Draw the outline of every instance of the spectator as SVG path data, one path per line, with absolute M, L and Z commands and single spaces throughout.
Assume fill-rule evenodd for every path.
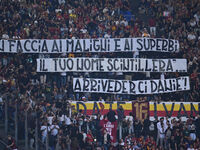
M 136 138 L 139 138 L 141 134 L 142 129 L 142 125 L 140 121 L 140 119 L 139 121 L 136 117 L 135 121 L 134 128 Z
M 2 35 L 2 39 L 9 39 L 9 36 L 7 32 L 6 32 Z
M 7 148 L 14 150 L 17 150 L 18 149 L 16 145 L 15 141 L 9 134 L 8 139 L 8 144 Z
M 68 136 L 67 134 L 66 139 L 67 150 L 71 150 L 71 145 L 70 147 L 71 143 L 71 139 L 69 138 L 69 134 Z
M 143 132 L 143 134 L 146 138 L 146 135 L 150 134 L 149 133 L 149 129 L 150 123 L 149 116 L 147 116 L 144 121 L 143 123 L 144 125 Z
M 170 147 L 170 141 L 172 134 L 171 126 L 168 120 L 167 123 L 167 128 L 165 132 L 165 149 L 169 149 Z
M 115 115 L 116 115 L 115 111 L 112 110 L 112 108 L 110 108 L 108 114 L 107 115 L 107 119 L 111 122 L 115 122 L 116 120 Z
M 121 122 L 122 122 L 125 117 L 124 112 L 124 110 L 122 106 L 120 105 L 118 109 L 117 108 L 118 121 Z
M 94 142 L 94 138 L 90 129 L 87 134 L 86 142 L 87 148 L 92 149 L 94 143 L 92 142 Z
M 46 139 L 48 130 L 49 130 L 49 127 L 47 126 L 47 122 L 44 122 L 40 129 L 42 134 L 41 133 L 42 137 L 42 142 L 44 143 Z
M 156 140 L 157 145 L 160 145 L 162 149 L 163 147 L 164 149 L 164 142 L 165 136 L 165 132 L 167 128 L 166 121 L 164 121 L 164 118 L 160 118 L 160 120 L 157 124 L 158 133 L 157 138 L 157 142 Z
M 129 124 L 128 123 L 129 127 L 128 125 L 129 130 L 129 134 L 135 133 L 134 132 L 134 118 L 132 112 L 131 113 L 130 111 L 128 120 Z
M 110 136 L 106 130 L 104 130 L 103 141 L 103 146 L 105 150 L 108 150 L 110 146 L 111 141 Z
M 152 17 L 149 19 L 150 33 L 152 36 L 156 36 L 156 23 L 154 17 Z

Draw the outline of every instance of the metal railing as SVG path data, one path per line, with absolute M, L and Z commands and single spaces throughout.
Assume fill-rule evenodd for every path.
M 7 144 L 1 137 L 0 139 L 0 148 L 4 148 L 1 150 L 13 150 L 11 148 L 7 148 L 8 145 Z
M 2 137 L 6 137 L 10 135 L 14 138 L 17 145 L 17 146 L 22 148 L 25 150 L 48 150 L 50 149 L 48 135 L 47 137 L 48 141 L 47 139 L 44 144 L 40 138 L 39 128 L 40 124 L 40 120 L 37 116 L 37 114 L 36 110 L 28 109 L 25 108 L 27 107 L 20 107 L 20 101 L 17 100 L 12 98 L 8 98 L 7 96 L 3 97 L 3 116 L 4 116 L 1 121 L 1 125 L 0 130 L 4 131 L 0 133 L 1 138 Z M 35 147 L 31 149 L 29 144 L 30 140 L 29 136 L 30 130 L 28 129 L 33 129 L 35 132 L 34 137 Z M 30 113 L 36 113 L 36 117 L 35 115 L 29 116 Z M 5 142 L 1 144 L 1 141 L 0 144 L 4 147 L 6 143 Z M 2 149 L 0 146 L 0 150 L 5 150 L 3 149 Z

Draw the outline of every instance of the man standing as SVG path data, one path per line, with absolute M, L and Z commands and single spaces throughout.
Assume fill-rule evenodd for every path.
M 48 126 L 47 127 L 47 122 L 43 122 L 43 124 L 40 129 L 42 134 L 42 141 L 44 144 L 47 136 L 47 132 L 50 130 Z
M 195 119 L 196 132 L 197 137 L 200 138 L 200 115 L 198 115 L 196 121 Z
M 158 133 L 157 138 L 157 143 L 156 143 L 158 146 L 160 141 L 160 146 L 163 150 L 164 146 L 165 132 L 167 128 L 166 122 L 165 122 L 163 117 L 161 118 L 160 119 L 160 120 L 157 124 Z
M 115 111 L 112 110 L 112 108 L 110 108 L 108 113 L 107 116 L 109 121 L 111 122 L 115 122 L 116 120 L 115 115 L 116 115 Z
M 124 118 L 125 118 L 123 106 L 122 108 L 121 104 L 117 110 L 118 117 L 119 131 L 119 137 L 121 140 L 122 136 L 122 123 Z
M 110 146 L 110 139 L 111 141 L 110 136 L 106 130 L 105 128 L 103 136 L 103 144 L 104 150 L 108 150 Z
M 149 116 L 147 116 L 144 121 L 143 124 L 143 134 L 146 138 L 147 135 L 149 135 L 149 127 L 151 123 L 149 119 Z
M 56 146 L 57 137 L 59 129 L 59 127 L 57 121 L 54 121 L 52 125 L 51 124 L 49 128 L 50 128 L 51 135 L 50 133 L 49 139 L 49 143 L 50 147 L 54 150 Z
M 124 110 L 122 106 L 120 105 L 118 109 L 117 108 L 118 120 L 120 122 L 122 122 L 125 117 L 124 112 Z

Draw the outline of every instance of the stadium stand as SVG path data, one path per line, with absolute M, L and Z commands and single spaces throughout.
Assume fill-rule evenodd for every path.
M 195 150 L 200 149 L 200 115 L 188 117 L 187 121 L 182 121 L 179 117 L 170 120 L 167 116 L 163 118 L 157 118 L 153 121 L 148 118 L 139 121 L 132 113 L 130 119 L 121 118 L 120 122 L 122 126 L 122 135 L 117 135 L 118 144 L 113 144 L 110 135 L 101 128 L 100 121 L 100 116 L 97 114 L 92 117 L 72 109 L 69 101 L 98 101 L 99 99 L 107 101 L 128 101 L 147 102 L 151 101 L 160 102 L 176 101 L 185 102 L 200 102 L 200 10 L 200 0 L 110 0 L 0 0 L 0 35 L 1 39 L 86 39 L 97 38 L 123 38 L 149 36 L 155 38 L 178 39 L 180 43 L 180 53 L 167 53 L 163 55 L 157 52 L 148 53 L 144 52 L 136 53 L 132 52 L 122 53 L 109 53 L 57 54 L 46 54 L 0 53 L 0 122 L 4 122 L 7 110 L 7 124 L 9 127 L 8 132 L 14 135 L 10 128 L 14 128 L 16 119 L 15 114 L 17 109 L 18 134 L 17 139 L 23 140 L 26 134 L 29 140 L 25 148 L 32 149 L 45 149 L 45 143 L 50 150 L 90 150 L 94 149 L 103 150 L 113 149 L 136 150 L 142 149 L 147 150 L 161 149 L 182 150 Z M 144 73 L 81 73 L 76 72 L 64 73 L 42 73 L 36 72 L 36 58 L 55 58 L 57 57 L 88 57 L 99 58 L 103 57 L 114 58 L 182 58 L 187 59 L 188 73 L 164 73 L 164 78 L 174 78 L 182 75 L 186 76 L 190 76 L 190 86 L 191 90 L 183 92 L 168 93 L 142 96 L 140 95 L 121 95 L 93 93 L 74 93 L 72 87 L 72 81 L 73 77 L 109 78 L 138 80 L 153 79 L 160 79 L 163 74 L 159 73 L 152 73 L 148 74 Z M 40 148 L 36 146 L 36 131 L 39 135 L 40 143 Z M 26 111 L 28 114 L 28 131 L 25 130 Z M 104 116 L 108 120 L 116 119 L 112 111 L 108 117 Z M 38 132 L 34 127 L 38 125 Z

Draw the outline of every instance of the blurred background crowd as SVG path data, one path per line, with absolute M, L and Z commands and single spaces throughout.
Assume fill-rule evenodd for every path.
M 1 39 L 63 39 L 106 38 L 120 38 L 148 36 L 158 38 L 169 38 L 179 40 L 180 46 L 180 52 L 176 53 L 166 53 L 148 52 L 104 53 L 59 54 L 17 54 L 1 53 L 0 58 L 0 103 L 1 105 L 0 116 L 3 116 L 4 102 L 2 99 L 6 95 L 8 100 L 9 112 L 12 118 L 15 108 L 16 98 L 18 106 L 21 110 L 28 109 L 33 116 L 36 109 L 40 112 L 38 117 L 41 119 L 38 126 L 45 128 L 41 132 L 42 137 L 46 133 L 45 123 L 49 123 L 50 128 L 54 122 L 54 118 L 50 121 L 46 120 L 47 116 L 54 115 L 56 127 L 48 131 L 54 134 L 56 133 L 57 140 L 52 140 L 63 143 L 58 145 L 67 148 L 67 144 L 77 146 L 74 142 L 81 144 L 88 143 L 80 140 L 82 137 L 82 132 L 90 134 L 94 137 L 102 137 L 95 134 L 100 134 L 93 130 L 93 126 L 98 132 L 98 119 L 89 119 L 92 125 L 86 130 L 80 130 L 76 128 L 79 126 L 78 120 L 83 117 L 83 121 L 87 116 L 79 116 L 79 111 L 70 117 L 64 124 L 59 122 L 59 115 L 69 115 L 66 111 L 68 100 L 73 100 L 96 101 L 100 100 L 109 101 L 142 100 L 147 101 L 178 101 L 199 102 L 200 95 L 199 91 L 200 81 L 199 67 L 200 63 L 200 4 L 199 0 L 0 0 L 0 35 Z M 75 72 L 71 73 L 36 73 L 36 58 L 47 58 L 51 57 L 90 57 L 131 58 L 186 58 L 188 62 L 188 73 L 182 73 L 115 73 L 111 72 L 107 73 L 79 73 Z M 138 80 L 167 78 L 183 76 L 184 75 L 190 76 L 190 91 L 151 95 L 146 96 L 136 95 L 123 95 L 80 93 L 74 93 L 72 87 L 72 81 L 73 77 L 79 77 L 108 78 L 134 80 Z M 157 136 L 147 135 L 145 124 L 134 118 L 133 124 L 135 128 L 130 133 L 124 134 L 123 139 L 120 139 L 120 144 L 123 148 L 128 147 L 127 143 L 136 149 L 141 149 L 149 140 L 152 145 L 156 145 Z M 198 138 L 189 138 L 190 134 L 185 133 L 187 128 L 189 133 L 197 132 L 195 125 L 195 119 L 191 119 L 191 123 L 183 125 L 183 122 L 172 123 L 170 129 L 165 129 L 171 131 L 171 135 L 176 140 L 176 144 L 179 149 L 184 146 L 189 148 L 199 144 Z M 33 125 L 30 129 L 30 137 L 35 129 Z M 21 119 L 19 123 L 23 123 L 23 110 L 21 114 Z M 123 127 L 128 130 L 131 127 L 127 124 Z M 168 141 L 164 140 L 163 143 L 171 143 Z M 141 125 L 137 128 L 137 122 Z M 62 138 L 64 134 L 64 140 Z M 184 134 L 188 135 L 182 136 Z

